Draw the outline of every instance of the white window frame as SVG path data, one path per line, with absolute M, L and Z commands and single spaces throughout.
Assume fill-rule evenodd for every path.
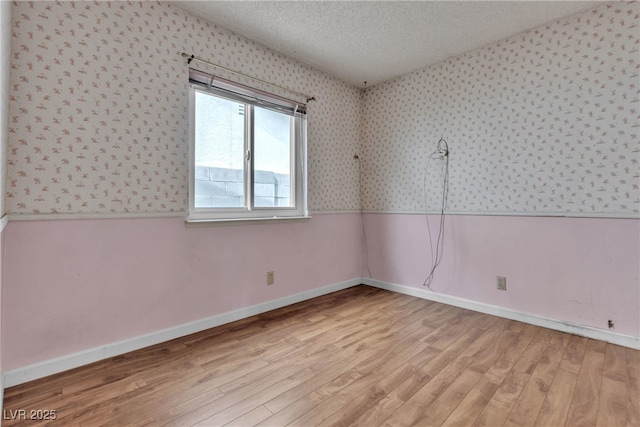
M 306 106 L 254 89 L 211 76 L 211 80 L 206 84 L 202 84 L 202 79 L 196 82 L 190 79 L 189 96 L 189 210 L 187 222 L 239 221 L 246 220 L 272 220 L 302 218 L 309 218 L 307 207 L 307 159 Z M 245 104 L 246 123 L 251 126 L 253 122 L 251 115 L 254 106 L 271 106 L 275 109 L 285 108 L 296 112 L 292 121 L 292 152 L 291 158 L 293 173 L 291 179 L 293 207 L 253 207 L 253 157 L 251 151 L 253 135 L 252 129 L 248 129 L 247 136 L 249 140 L 245 146 L 244 178 L 244 194 L 246 206 L 242 208 L 209 208 L 195 207 L 195 173 L 196 169 L 195 148 L 195 96 L 197 91 Z M 199 76 L 209 76 L 203 72 Z M 299 113 L 300 108 L 305 114 Z

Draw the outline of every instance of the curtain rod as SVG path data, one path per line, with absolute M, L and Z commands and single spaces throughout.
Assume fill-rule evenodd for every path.
M 214 67 L 221 70 L 264 84 L 274 88 L 287 91 L 291 93 L 299 95 L 305 98 L 307 103 L 310 101 L 314 101 L 317 99 L 313 96 L 310 96 L 306 94 L 273 84 L 264 80 L 247 75 L 233 70 L 219 65 L 192 55 L 182 52 L 180 56 L 187 58 L 187 64 L 189 64 L 194 60 Z

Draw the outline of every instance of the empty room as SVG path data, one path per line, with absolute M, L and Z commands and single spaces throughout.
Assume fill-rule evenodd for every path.
M 182 1 L 0 1 L 0 384 L 3 426 L 122 426 L 443 426 L 640 426 L 640 2 L 562 1 Z

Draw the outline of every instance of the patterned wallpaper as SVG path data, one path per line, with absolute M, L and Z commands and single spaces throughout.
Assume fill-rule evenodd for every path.
M 353 168 L 353 157 L 359 146 L 360 94 L 357 89 L 174 8 L 161 2 L 15 2 L 13 9 L 14 23 L 10 99 L 7 206 L 11 214 L 68 214 L 155 213 L 186 212 L 188 200 L 188 73 L 185 59 L 179 55 L 184 51 L 299 92 L 315 95 L 318 100 L 308 106 L 309 206 L 311 210 L 352 210 L 360 207 L 357 169 Z
M 363 140 L 364 186 L 363 206 L 365 210 L 399 211 L 437 211 L 440 205 L 444 160 L 428 160 L 441 136 L 448 141 L 450 152 L 448 211 L 455 212 L 608 215 L 638 216 L 640 207 L 639 70 L 639 3 L 616 3 L 603 5 L 586 13 L 553 23 L 368 89 L 364 96 Z M 425 203 L 424 185 L 425 175 L 428 189 Z
M 9 2 L 0 2 L 0 191 L 5 191 L 6 185 L 6 155 L 8 143 L 9 96 L 10 80 L 11 37 L 12 4 Z M 0 196 L 0 218 L 4 216 L 6 212 L 5 207 L 5 198 Z M 0 225 L 0 233 L 2 230 L 2 225 Z
M 309 106 L 309 206 L 312 211 L 360 209 L 358 163 L 352 156 L 359 152 L 363 175 L 363 206 L 366 210 L 417 211 L 438 209 L 443 162 L 428 159 L 441 135 L 448 141 L 451 154 L 448 211 L 461 212 L 639 215 L 639 171 L 638 3 L 610 3 L 583 14 L 554 23 L 368 89 L 362 97 L 355 88 L 160 2 L 16 2 L 13 7 L 14 27 L 10 97 L 7 209 L 12 214 L 178 213 L 186 211 L 188 186 L 187 135 L 187 66 L 179 53 L 185 51 L 237 70 L 317 97 Z M 425 174 L 428 182 L 426 202 L 424 191 Z

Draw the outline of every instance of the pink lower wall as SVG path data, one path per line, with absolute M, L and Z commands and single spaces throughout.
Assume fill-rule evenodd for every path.
M 315 215 L 310 221 L 281 223 L 222 225 L 188 228 L 182 218 L 69 220 L 10 222 L 5 230 L 5 259 L 2 332 L 3 370 L 7 371 L 227 312 L 361 276 L 360 216 L 356 214 Z M 275 285 L 266 287 L 266 273 L 269 269 L 275 272 Z
M 640 219 L 624 219 L 539 217 L 514 217 L 451 215 L 446 218 L 444 257 L 431 287 L 433 291 L 553 319 L 608 330 L 607 319 L 613 319 L 615 326 L 614 332 L 640 337 Z M 430 267 L 430 253 L 424 215 L 384 214 L 366 214 L 365 218 L 368 264 L 374 279 L 421 289 Z M 496 290 L 496 275 L 507 276 L 507 292 Z M 431 231 L 437 233 L 438 216 L 430 216 Z
M 2 279 L 2 370 L 7 371 L 253 305 L 361 276 L 360 216 L 356 214 L 318 215 L 306 222 L 229 225 L 187 228 L 181 218 L 72 220 L 10 222 L 2 234 L 4 246 Z M 640 337 L 640 220 L 627 219 L 457 216 L 447 216 L 444 257 L 432 287 L 433 291 L 554 319 L 605 329 L 608 318 L 615 321 L 615 332 Z M 368 265 L 374 279 L 421 289 L 430 264 L 424 215 L 366 214 L 365 219 Z M 495 290 L 495 275 L 507 276 L 507 292 Z M 276 285 L 266 287 L 266 274 L 270 269 L 275 271 Z M 437 217 L 431 217 L 431 227 L 437 226 Z
M 0 373 L 4 367 L 4 365 L 2 362 L 2 357 L 1 357 L 3 349 L 2 340 L 2 320 L 4 316 L 2 294 L 3 296 L 4 260 L 5 234 L 4 230 L 0 230 Z M 0 392 L 2 392 L 3 385 L 0 381 Z M 0 402 L 0 410 L 2 406 L 2 402 Z

